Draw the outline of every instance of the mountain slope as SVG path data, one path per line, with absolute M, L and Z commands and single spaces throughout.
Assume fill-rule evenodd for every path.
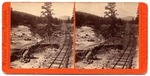
M 132 16 L 127 16 L 125 17 L 120 18 L 127 21 L 130 21 L 136 18 Z

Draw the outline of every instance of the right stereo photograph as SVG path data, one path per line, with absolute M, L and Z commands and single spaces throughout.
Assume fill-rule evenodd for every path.
M 76 9 L 75 13 L 76 29 L 76 37 L 75 44 L 76 42 L 75 61 L 75 68 L 78 69 L 128 69 L 138 69 L 139 63 L 138 65 L 139 61 L 138 57 L 139 57 L 138 51 L 139 46 L 138 45 L 138 19 L 139 21 L 138 12 L 138 3 L 117 2 L 101 3 L 95 3 L 90 2 L 86 3 L 76 3 L 75 5 Z

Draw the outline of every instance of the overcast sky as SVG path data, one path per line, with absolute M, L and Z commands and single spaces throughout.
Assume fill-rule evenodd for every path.
M 76 3 L 76 11 L 80 11 L 89 13 L 94 14 L 100 16 L 104 16 L 104 14 L 105 10 L 106 12 L 105 7 L 107 4 L 108 3 L 97 2 L 91 3 L 92 2 L 88 3 Z M 41 6 L 45 3 L 33 3 L 29 2 L 31 3 L 12 3 L 11 6 L 13 9 L 14 10 L 15 10 L 28 13 L 38 16 L 42 15 L 41 14 L 41 11 L 44 9 L 41 9 Z M 131 16 L 136 17 L 137 14 L 135 13 L 137 13 L 138 3 L 116 3 L 116 5 L 117 13 L 119 14 L 118 17 L 120 17 Z M 56 2 L 52 4 L 52 8 L 54 13 L 56 14 L 52 16 L 55 17 L 59 17 L 57 18 L 64 16 L 70 16 L 70 18 L 73 14 L 73 11 L 74 3 L 56 3 Z
M 41 6 L 45 4 L 43 3 L 34 3 L 28 2 L 30 3 L 11 3 L 11 8 L 12 6 L 13 10 L 24 12 L 38 16 L 42 15 L 41 14 L 41 11 L 45 9 L 41 9 Z M 52 3 L 52 6 L 53 12 L 56 14 L 52 16 L 55 17 L 59 17 L 57 18 L 64 16 L 68 16 L 72 17 L 73 13 L 73 11 L 74 3 Z
M 90 3 L 76 3 L 76 10 L 79 11 L 85 12 L 93 14 L 100 16 L 104 16 L 104 12 L 106 11 L 105 9 L 105 5 L 106 7 L 107 3 L 100 3 L 96 2 L 98 3 L 94 3 L 88 2 Z M 137 13 L 138 3 L 116 3 L 117 14 L 118 13 L 119 14 L 118 17 L 132 16 L 135 17 L 137 16 Z

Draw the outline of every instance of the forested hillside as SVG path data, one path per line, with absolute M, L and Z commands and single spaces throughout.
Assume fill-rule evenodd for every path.
M 98 37 L 99 34 L 101 34 L 105 37 L 107 38 L 108 34 L 110 34 L 108 30 L 112 29 L 108 26 L 110 26 L 112 21 L 111 21 L 110 17 L 102 17 L 88 13 L 77 11 L 76 14 L 76 24 L 77 28 L 81 27 L 82 26 L 88 26 L 93 28 L 95 33 L 96 33 Z M 123 30 L 123 29 L 125 26 L 126 22 L 131 23 L 137 24 L 138 22 L 137 23 L 138 18 L 133 19 L 129 21 L 127 21 L 121 18 L 117 18 L 116 21 L 116 26 L 118 27 L 115 27 L 119 30 L 117 30 L 118 32 Z

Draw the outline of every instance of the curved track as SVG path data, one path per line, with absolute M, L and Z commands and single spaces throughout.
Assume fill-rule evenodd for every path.
M 135 40 L 136 42 L 134 34 L 132 32 L 132 36 L 130 32 L 129 36 L 128 43 L 126 47 L 122 53 L 118 55 L 118 56 L 113 64 L 112 69 L 130 69 L 132 65 L 133 57 L 135 53 L 135 42 L 136 44 Z
M 67 68 L 68 64 L 69 55 L 70 55 L 72 51 L 71 50 L 71 45 L 72 47 L 71 42 L 71 38 L 70 34 L 66 31 L 65 32 L 65 39 L 63 44 L 61 48 L 56 51 L 58 51 L 55 56 L 52 57 L 51 60 L 49 67 L 50 68 Z

